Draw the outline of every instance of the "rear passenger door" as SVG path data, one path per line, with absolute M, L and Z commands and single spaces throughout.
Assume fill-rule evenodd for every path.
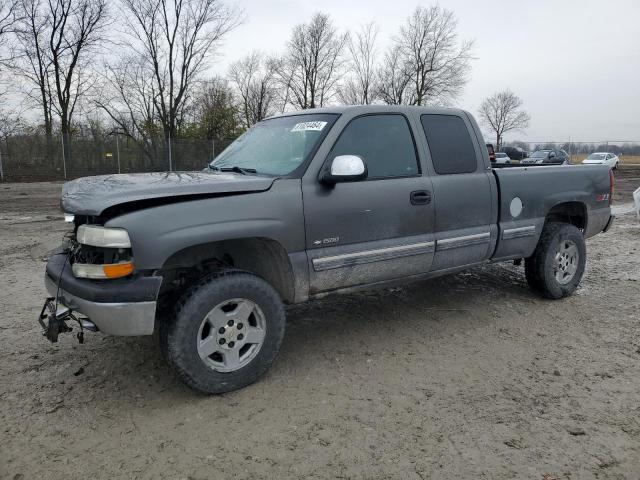
M 431 158 L 430 164 L 436 214 L 434 231 L 436 242 L 436 248 L 431 271 L 442 270 L 476 263 L 489 259 L 497 228 L 492 223 L 496 213 L 492 210 L 498 199 L 492 198 L 495 187 L 495 180 L 489 167 L 483 162 L 476 134 L 468 118 L 463 114 L 457 115 L 456 114 L 422 114 L 420 119 L 426 140 L 426 152 Z

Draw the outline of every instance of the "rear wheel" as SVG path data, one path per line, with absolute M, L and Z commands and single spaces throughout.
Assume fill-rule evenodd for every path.
M 525 270 L 526 278 L 531 288 L 548 298 L 557 299 L 570 295 L 575 291 L 581 280 L 584 273 L 586 262 L 586 248 L 582 232 L 572 224 L 552 222 L 545 225 L 539 242 L 533 255 L 525 260 Z
M 243 387 L 255 381 L 268 370 L 277 355 L 284 335 L 285 319 L 283 304 L 277 292 L 264 280 L 252 274 L 234 271 L 213 275 L 187 291 L 177 305 L 174 318 L 161 325 L 161 346 L 168 361 L 174 368 L 181 380 L 194 389 L 207 393 L 223 393 Z

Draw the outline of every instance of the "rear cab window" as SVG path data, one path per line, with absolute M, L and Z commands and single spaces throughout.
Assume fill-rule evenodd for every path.
M 432 114 L 423 114 L 420 119 L 426 137 L 434 168 L 437 174 L 442 175 L 472 173 L 478 170 L 478 162 L 473 142 L 466 124 L 461 117 L 454 115 Z

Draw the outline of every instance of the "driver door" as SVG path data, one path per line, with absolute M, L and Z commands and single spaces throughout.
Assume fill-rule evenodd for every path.
M 310 295 L 342 288 L 385 281 L 430 271 L 434 249 L 434 204 L 431 200 L 431 178 L 422 175 L 414 138 L 408 118 L 401 114 L 386 114 L 361 115 L 351 119 L 341 132 L 326 158 L 329 163 L 338 155 L 358 155 L 367 164 L 368 176 L 365 180 L 324 185 L 314 177 L 303 181 L 303 197 L 305 216 L 306 246 L 309 265 Z

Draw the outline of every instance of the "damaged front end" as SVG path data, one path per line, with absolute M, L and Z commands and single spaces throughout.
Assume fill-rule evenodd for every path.
M 68 323 L 77 323 L 79 327 L 76 337 L 80 344 L 84 343 L 84 330 L 94 331 L 98 331 L 97 327 L 87 318 L 78 317 L 67 307 L 58 303 L 56 297 L 47 297 L 40 313 L 38 317 L 38 321 L 43 330 L 43 336 L 53 343 L 57 343 L 59 334 L 72 332 L 74 330 Z
M 99 330 L 87 319 L 76 316 L 70 308 L 58 302 L 59 282 L 56 286 L 55 296 L 50 296 L 46 298 L 37 320 L 41 327 L 43 332 L 43 336 L 53 343 L 57 343 L 60 333 L 69 333 L 74 330 L 69 324 L 77 323 L 79 327 L 76 337 L 80 344 L 84 343 L 84 329 L 85 325 L 91 330 L 95 331 Z M 63 268 L 67 265 L 69 259 L 78 248 L 75 238 L 76 233 L 75 220 L 75 215 L 65 213 L 64 218 L 66 223 L 74 224 L 74 228 L 63 237 L 62 248 L 54 254 L 66 256 Z
M 38 318 L 45 337 L 52 342 L 57 342 L 59 334 L 72 332 L 72 325 L 77 324 L 79 328 L 77 339 L 83 344 L 85 330 L 98 331 L 113 335 L 146 335 L 154 333 L 156 302 L 162 280 L 161 276 L 154 276 L 154 272 L 136 271 L 131 244 L 127 232 L 123 229 L 104 227 L 98 217 L 82 217 L 66 215 L 66 220 L 74 223 L 74 229 L 66 235 L 62 248 L 50 255 L 46 266 L 45 285 L 49 294 Z

